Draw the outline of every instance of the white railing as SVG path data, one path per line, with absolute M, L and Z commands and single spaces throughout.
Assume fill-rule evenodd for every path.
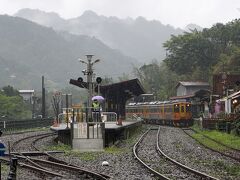
M 113 112 L 103 112 L 101 113 L 102 121 L 103 122 L 116 122 L 117 120 L 117 113 Z

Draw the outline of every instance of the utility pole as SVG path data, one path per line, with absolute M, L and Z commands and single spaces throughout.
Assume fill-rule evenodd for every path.
M 42 76 L 42 118 L 45 118 L 45 110 L 46 106 L 45 101 L 45 89 L 44 80 L 44 76 Z
M 32 96 L 33 101 L 32 104 L 32 119 L 36 118 L 35 117 L 35 108 L 37 107 L 35 107 L 37 99 L 38 99 L 35 94 Z

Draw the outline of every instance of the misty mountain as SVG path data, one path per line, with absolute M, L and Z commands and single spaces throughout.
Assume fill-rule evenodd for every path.
M 42 25 L 54 28 L 56 30 L 66 31 L 74 34 L 92 36 L 90 37 L 95 37 L 100 40 L 105 44 L 114 49 L 118 49 L 125 54 L 129 56 L 137 58 L 141 62 L 148 62 L 155 58 L 160 59 L 165 58 L 165 51 L 162 46 L 163 43 L 170 38 L 171 34 L 177 35 L 183 32 L 183 30 L 175 28 L 169 25 L 164 25 L 157 21 L 148 21 L 143 17 L 139 17 L 135 20 L 130 18 L 125 19 L 121 19 L 114 17 L 107 17 L 98 15 L 92 11 L 87 11 L 80 16 L 79 17 L 66 20 L 61 18 L 57 14 L 53 13 L 48 13 L 38 10 L 27 9 L 23 9 L 16 13 L 15 15 L 38 23 Z
M 85 60 L 85 54 L 93 54 L 97 56 L 92 59 L 101 59 L 101 62 L 93 66 L 97 76 L 119 77 L 124 73 L 132 72 L 133 64 L 138 65 L 137 60 L 126 56 L 120 52 L 110 48 L 97 39 L 82 35 L 73 35 L 66 32 L 56 32 L 51 28 L 45 27 L 22 18 L 0 15 L 0 65 L 1 69 L 0 74 L 0 81 L 1 87 L 7 85 L 11 85 L 17 88 L 41 88 L 41 76 L 44 75 L 49 86 L 54 87 L 69 85 L 68 83 L 70 78 L 77 78 L 83 75 L 81 71 L 86 68 L 86 65 L 78 62 L 78 58 Z

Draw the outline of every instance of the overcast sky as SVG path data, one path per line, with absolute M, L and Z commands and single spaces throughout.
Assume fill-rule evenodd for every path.
M 205 27 L 210 27 L 217 22 L 225 23 L 240 17 L 240 0 L 0 0 L 0 14 L 7 14 L 12 15 L 20 9 L 25 8 L 40 9 L 49 12 L 55 12 L 65 19 L 76 17 L 81 15 L 85 10 L 94 10 L 98 15 L 113 16 L 121 18 L 131 17 L 134 18 L 142 16 L 149 20 L 158 20 L 162 23 L 172 25 L 176 27 L 184 28 L 187 24 L 192 23 Z

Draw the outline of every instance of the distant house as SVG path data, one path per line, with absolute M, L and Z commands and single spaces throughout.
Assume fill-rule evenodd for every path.
M 234 87 L 239 86 L 240 86 L 240 74 L 223 74 L 225 73 L 221 74 L 213 75 L 213 94 L 220 95 L 222 97 L 226 96 L 227 94 L 227 90 L 230 89 L 234 89 Z
M 33 101 L 34 91 L 35 90 L 19 90 L 19 95 L 23 97 L 23 100 L 30 103 L 31 105 Z
M 217 103 L 221 105 L 221 107 L 224 107 L 220 109 L 227 114 L 232 113 L 240 113 L 240 91 L 236 91 L 238 92 L 235 92 L 231 94 L 216 101 Z
M 191 102 L 192 106 L 192 112 L 194 117 L 197 117 L 200 111 L 201 112 L 206 112 L 207 115 L 209 111 L 208 105 L 210 94 L 210 86 L 208 82 L 204 82 L 196 81 L 195 82 L 189 81 L 179 81 L 176 87 L 177 95 L 178 96 L 170 97 L 170 100 L 184 100 L 188 102 Z
M 177 92 L 177 96 L 183 96 L 190 95 L 194 95 L 197 91 L 202 90 L 210 90 L 210 86 L 208 82 L 202 82 L 198 81 L 194 82 L 190 81 L 179 81 L 179 82 L 176 87 Z

